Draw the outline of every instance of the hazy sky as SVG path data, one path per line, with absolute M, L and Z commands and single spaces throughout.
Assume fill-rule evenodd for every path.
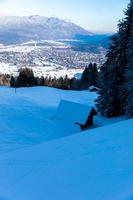
M 122 18 L 123 16 L 123 11 L 126 7 L 129 0 L 0 0 L 0 14 L 3 15 L 33 15 L 54 16 L 69 20 L 78 24 L 91 31 L 96 32 L 96 31 L 101 32 L 112 32 L 116 31 L 117 27 L 118 20 Z

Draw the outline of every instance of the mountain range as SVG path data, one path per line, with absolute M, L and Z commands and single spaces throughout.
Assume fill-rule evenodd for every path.
M 108 42 L 108 36 L 106 35 L 100 35 L 94 34 L 91 32 L 69 21 L 67 21 L 54 17 L 50 17 L 50 18 L 42 16 L 36 15 L 32 16 L 23 16 L 25 17 L 17 16 L 0 16 L 0 43 L 7 45 L 10 44 L 17 44 L 26 42 L 34 40 L 34 41 L 51 40 L 67 39 L 69 40 L 74 39 L 72 40 L 77 41 L 72 44 L 77 48 L 81 47 L 81 45 L 86 47 L 86 44 L 90 46 L 94 45 L 95 46 L 104 46 L 109 43 Z
M 1 16 L 0 19 L 0 43 L 6 43 L 4 44 L 15 43 L 19 43 L 26 42 L 30 40 L 36 40 L 34 41 L 43 40 L 47 40 L 66 39 L 70 39 L 74 37 L 78 34 L 85 35 L 93 35 L 90 32 L 75 24 L 71 22 L 65 21 L 64 20 L 53 17 L 47 18 L 49 17 L 37 16 L 27 16 L 23 17 L 13 16 Z

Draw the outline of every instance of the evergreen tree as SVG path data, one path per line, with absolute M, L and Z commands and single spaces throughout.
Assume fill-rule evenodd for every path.
M 67 74 L 63 80 L 63 89 L 70 89 L 70 78 L 69 80 L 68 76 Z
M 22 68 L 24 69 L 20 69 L 19 75 L 16 82 L 16 86 L 19 87 L 28 87 L 37 85 L 36 80 L 34 76 L 33 70 L 28 68 Z
M 12 75 L 10 82 L 10 86 L 13 87 L 15 87 L 16 84 L 15 79 Z
M 118 38 L 116 35 L 111 38 L 112 40 L 112 42 L 110 46 L 109 50 L 107 54 L 107 60 L 103 66 L 101 68 L 101 74 L 100 72 L 101 78 L 100 76 L 101 89 L 99 101 L 99 108 L 102 114 L 106 116 L 110 116 L 116 115 L 115 101 L 116 103 L 117 101 L 117 92 L 116 78 L 116 74 L 114 74 L 116 68 L 115 57 L 115 56 L 118 52 L 118 48 L 117 50 L 118 44 Z
M 132 9 L 132 13 L 130 10 L 131 16 L 131 27 L 129 40 L 128 47 L 128 64 L 127 64 L 125 72 L 126 76 L 126 88 L 128 92 L 127 105 L 126 109 L 126 113 L 130 118 L 133 117 L 133 1 L 131 1 L 130 6 Z
M 90 85 L 97 86 L 98 72 L 97 68 L 97 64 L 95 63 L 94 63 L 92 68 L 92 72 L 91 83 Z
M 81 89 L 84 89 L 89 87 L 93 85 L 96 86 L 97 82 L 97 72 L 98 74 L 97 70 L 97 66 L 94 62 L 94 64 L 90 63 L 88 67 L 87 66 L 83 72 L 81 79 Z
M 127 103 L 128 92 L 126 86 L 126 78 L 125 73 L 126 67 L 128 63 L 128 47 L 129 39 L 131 32 L 132 25 L 133 7 L 133 0 L 131 0 L 125 13 L 125 18 L 120 22 L 118 26 L 119 30 L 117 35 L 116 35 L 112 38 L 112 42 L 110 46 L 109 50 L 107 54 L 107 60 L 103 66 L 101 68 L 101 95 L 99 99 L 99 106 L 101 113 L 105 115 L 110 117 L 122 114 L 126 111 L 125 110 Z
M 70 89 L 75 90 L 79 90 L 80 88 L 80 80 L 78 80 L 74 77 L 70 79 Z
M 89 74 L 88 70 L 89 71 L 87 66 L 83 72 L 81 79 L 81 87 L 84 87 L 82 88 L 87 87 L 85 86 L 89 84 Z

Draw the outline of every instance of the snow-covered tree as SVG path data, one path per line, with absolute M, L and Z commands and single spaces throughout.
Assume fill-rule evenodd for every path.
M 128 63 L 126 67 L 125 73 L 126 77 L 126 86 L 128 93 L 127 105 L 126 109 L 126 113 L 130 118 L 133 117 L 133 1 L 131 1 L 132 12 L 131 13 L 131 27 L 129 40 L 128 45 Z
M 129 92 L 129 88 L 127 91 L 128 80 L 130 80 L 127 78 L 129 73 L 127 68 L 128 68 L 132 71 L 131 67 L 127 67 L 129 62 L 133 63 L 129 58 L 132 53 L 131 51 L 128 51 L 129 47 L 129 41 L 131 37 L 132 39 L 132 34 L 131 29 L 132 31 L 133 10 L 133 0 L 130 0 L 130 2 L 126 11 L 125 12 L 125 18 L 121 21 L 119 23 L 118 27 L 119 29 L 117 34 L 112 38 L 112 42 L 110 46 L 109 50 L 107 54 L 107 60 L 103 66 L 101 68 L 101 95 L 99 99 L 99 107 L 102 114 L 108 116 L 108 117 L 123 114 L 125 113 L 125 109 L 129 100 L 127 101 L 128 96 L 130 96 Z M 130 92 L 132 88 L 131 84 L 130 83 Z

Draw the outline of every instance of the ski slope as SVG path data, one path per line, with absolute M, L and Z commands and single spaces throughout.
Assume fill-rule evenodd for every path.
M 94 105 L 94 101 L 97 97 L 97 93 L 92 93 L 88 91 L 67 91 L 44 87 L 22 88 L 15 93 L 14 89 L 6 87 L 0 87 L 0 200 L 88 200 L 133 200 L 133 161 L 132 157 L 133 153 L 133 119 L 129 120 L 122 118 L 106 119 L 98 115 L 95 119 L 96 128 L 81 132 L 78 126 L 71 125 L 65 120 L 59 120 L 55 118 L 56 110 L 61 100 L 71 101 L 82 104 L 86 106 Z
M 22 148 L 26 146 L 40 143 L 49 140 L 70 135 L 79 132 L 80 130 L 79 126 L 69 123 L 65 120 L 61 120 L 55 119 L 56 108 L 57 108 L 61 100 L 67 100 L 88 105 L 88 104 L 93 105 L 94 103 L 94 99 L 98 96 L 94 93 L 91 94 L 87 91 L 83 91 L 79 92 L 73 91 L 67 91 L 44 87 L 23 88 L 17 89 L 16 94 L 14 89 L 6 87 L 0 87 L 0 147 L 0 152 L 7 152 L 17 148 Z
M 133 200 L 133 161 L 132 157 L 133 153 L 133 147 L 132 143 L 133 139 L 133 120 L 126 120 L 128 121 L 120 122 L 115 124 L 84 132 L 83 134 L 79 134 L 56 140 L 31 147 L 4 154 L 0 156 L 0 192 L 2 200 L 36 200 L 40 199 L 51 200 L 74 200 L 72 199 L 81 200 L 105 200 L 103 199 L 112 200 Z

